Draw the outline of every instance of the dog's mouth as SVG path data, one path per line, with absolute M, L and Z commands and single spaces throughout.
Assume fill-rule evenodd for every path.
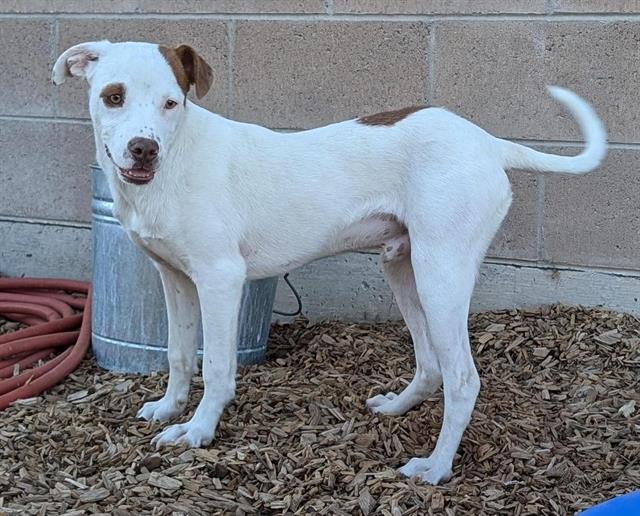
M 152 168 L 146 168 L 143 166 L 134 166 L 134 168 L 127 169 L 119 166 L 114 160 L 108 147 L 105 145 L 105 150 L 108 157 L 116 168 L 117 168 L 123 181 L 130 184 L 139 185 L 143 185 L 149 183 L 154 177 L 156 171 Z
M 124 169 L 119 167 L 120 174 L 124 181 L 131 184 L 140 185 L 147 184 L 153 179 L 154 175 L 154 171 L 142 168 Z

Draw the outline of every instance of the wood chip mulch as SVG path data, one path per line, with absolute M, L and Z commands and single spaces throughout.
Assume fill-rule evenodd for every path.
M 409 335 L 401 322 L 369 326 L 338 323 L 275 325 L 272 330 L 267 364 L 245 368 L 239 376 L 236 400 L 229 406 L 218 429 L 216 441 L 207 449 L 151 449 L 148 442 L 165 425 L 135 420 L 135 414 L 142 402 L 162 395 L 167 375 L 138 376 L 109 373 L 99 369 L 89 357 L 69 379 L 43 396 L 15 404 L 0 415 L 0 514 L 206 515 L 211 514 L 335 514 L 566 515 L 640 486 L 640 321 L 633 317 L 604 311 L 558 306 L 530 311 L 505 311 L 471 316 L 472 342 L 483 385 L 471 424 L 463 439 L 451 481 L 435 488 L 398 476 L 395 470 L 412 456 L 426 456 L 433 447 L 441 425 L 442 401 L 439 393 L 403 417 L 374 416 L 363 406 L 367 396 L 402 388 L 412 377 L 413 359 Z M 189 416 L 203 390 L 199 377 L 192 391 Z

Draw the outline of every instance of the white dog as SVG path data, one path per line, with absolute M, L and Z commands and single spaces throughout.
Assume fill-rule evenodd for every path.
M 169 321 L 168 351 L 170 370 L 167 392 L 160 400 L 146 403 L 137 415 L 148 420 L 167 420 L 183 412 L 196 364 L 196 326 L 201 314 L 204 334 L 204 395 L 190 422 L 169 426 L 152 441 L 158 446 L 177 442 L 196 448 L 211 443 L 224 406 L 233 398 L 235 389 L 237 320 L 244 280 L 279 275 L 318 258 L 352 250 L 380 247 L 388 280 L 413 339 L 416 361 L 415 378 L 401 393 L 379 394 L 366 402 L 374 412 L 399 416 L 443 385 L 445 405 L 443 426 L 434 450 L 428 458 L 413 458 L 399 471 L 434 484 L 450 478 L 453 458 L 471 416 L 480 384 L 468 341 L 467 318 L 476 275 L 487 248 L 511 205 L 511 189 L 504 169 L 517 168 L 572 174 L 586 173 L 599 165 L 606 151 L 605 131 L 591 106 L 570 91 L 552 86 L 549 93 L 573 113 L 586 138 L 586 150 L 574 157 L 549 155 L 494 137 L 475 125 L 441 108 L 412 108 L 355 119 L 312 130 L 283 134 L 255 125 L 227 120 L 192 103 L 185 97 L 192 84 L 199 98 L 206 94 L 214 80 L 211 69 L 193 49 L 184 45 L 175 49 L 146 43 L 113 43 L 102 41 L 75 45 L 60 56 L 53 69 L 53 82 L 60 84 L 69 76 L 84 77 L 90 84 L 89 102 L 99 163 L 107 175 L 114 200 L 115 215 L 135 243 L 151 257 L 162 276 Z

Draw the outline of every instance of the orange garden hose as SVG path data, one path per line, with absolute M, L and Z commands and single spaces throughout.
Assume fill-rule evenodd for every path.
M 90 284 L 78 281 L 57 279 L 23 278 L 19 279 L 0 278 L 0 316 L 24 324 L 28 327 L 0 337 L 0 410 L 4 409 L 17 399 L 33 397 L 56 384 L 77 368 L 87 351 L 90 342 L 91 298 Z M 41 366 L 32 367 L 55 353 L 59 353 Z M 86 297 L 76 297 L 69 293 L 83 293 Z M 74 310 L 82 310 L 82 314 L 75 315 Z

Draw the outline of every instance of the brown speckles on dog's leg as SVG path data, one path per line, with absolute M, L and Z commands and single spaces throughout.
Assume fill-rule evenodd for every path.
M 250 246 L 244 241 L 239 242 L 239 249 L 241 254 L 245 259 L 252 254 L 252 250 Z

